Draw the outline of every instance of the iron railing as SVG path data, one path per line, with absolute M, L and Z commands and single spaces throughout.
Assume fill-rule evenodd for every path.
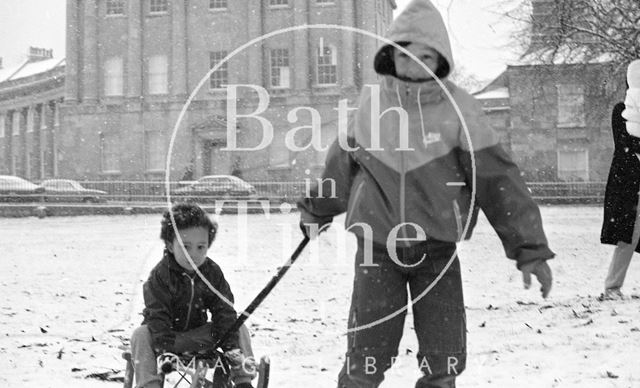
M 91 190 L 99 190 L 105 192 L 84 196 L 78 192 L 57 191 L 49 189 L 35 189 L 33 185 L 26 181 L 21 187 L 14 182 L 10 183 L 3 182 L 0 175 L 0 202 L 84 202 L 131 203 L 147 203 L 154 204 L 166 202 L 167 189 L 164 181 L 79 181 L 82 187 Z M 305 182 L 301 181 L 257 181 L 239 184 L 217 182 L 203 185 L 193 181 L 170 182 L 170 191 L 173 201 L 184 199 L 192 199 L 205 202 L 219 199 L 232 200 L 268 200 L 272 202 L 287 202 L 292 203 L 305 194 Z M 534 199 L 540 202 L 553 203 L 599 203 L 603 201 L 606 182 L 528 182 L 527 185 Z M 98 200 L 87 200 L 91 197 Z

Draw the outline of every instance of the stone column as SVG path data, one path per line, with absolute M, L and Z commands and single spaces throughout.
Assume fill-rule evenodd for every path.
M 85 102 L 96 102 L 98 97 L 99 78 L 98 65 L 98 27 L 97 4 L 97 0 L 84 0 L 84 43 L 83 52 L 84 56 L 83 67 L 83 89 Z
M 376 53 L 379 46 L 384 44 L 373 38 L 365 37 L 362 40 L 362 55 L 361 59 L 362 63 L 362 77 L 363 85 L 377 82 L 377 74 L 374 69 L 373 61 Z M 361 10 L 362 10 L 360 24 L 359 28 L 366 30 L 376 32 L 376 23 L 375 23 L 377 16 L 374 7 L 363 4 Z
M 66 65 L 65 88 L 65 100 L 70 103 L 75 103 L 78 98 L 78 76 L 79 78 L 78 67 L 79 47 L 78 43 L 80 32 L 80 27 L 78 21 L 78 0 L 67 0 L 66 5 L 67 5 L 66 14 L 67 21 L 66 30 Z
M 53 167 L 53 171 L 54 177 L 58 177 L 58 164 L 59 160 L 58 140 L 60 128 L 60 122 L 59 124 L 60 114 L 60 105 L 59 101 L 53 101 L 52 103 L 53 115 L 51 135 L 52 137 L 52 147 Z M 59 120 L 56 123 L 56 117 Z
M 342 29 L 341 35 L 342 39 L 341 49 L 338 50 L 341 67 L 340 71 L 342 80 L 342 87 L 349 87 L 354 86 L 354 73 L 355 43 L 356 33 Z M 354 27 L 356 23 L 354 19 L 354 5 L 353 0 L 344 0 L 340 2 L 340 25 L 345 26 Z
M 136 98 L 142 96 L 142 25 L 141 0 L 129 0 L 127 12 L 128 14 L 128 41 L 126 67 L 127 83 L 126 96 L 129 98 Z
M 43 179 L 45 178 L 45 160 L 46 138 L 46 102 L 43 102 L 40 106 L 40 113 L 39 120 L 37 124 L 38 137 L 39 157 L 39 170 L 40 178 Z
M 295 77 L 293 81 L 293 89 L 301 90 L 305 90 L 311 87 L 313 76 L 310 77 L 309 71 L 314 69 L 310 67 L 310 61 L 314 60 L 315 56 L 310 48 L 310 44 L 309 40 L 310 34 L 308 29 L 303 30 L 298 30 L 293 32 L 294 45 L 293 62 Z M 301 25 L 309 23 L 308 6 L 308 0 L 294 0 L 294 25 Z M 315 43 L 311 41 L 311 48 L 315 47 Z
M 171 15 L 172 21 L 172 40 L 171 63 L 170 92 L 172 96 L 186 96 L 187 92 L 187 70 L 188 66 L 187 47 L 187 15 L 186 8 L 189 0 L 182 1 L 172 1 L 172 11 Z
M 265 53 L 265 45 L 268 45 L 269 39 L 261 42 L 255 47 L 250 47 L 248 50 L 248 75 L 247 79 L 249 84 L 262 85 L 266 86 L 264 80 L 264 74 L 268 69 L 263 68 L 263 61 L 266 56 Z M 262 19 L 263 15 L 263 11 L 262 0 L 247 0 L 248 24 L 247 23 L 248 32 L 248 40 L 254 39 L 260 36 L 264 33 L 263 28 L 263 23 Z

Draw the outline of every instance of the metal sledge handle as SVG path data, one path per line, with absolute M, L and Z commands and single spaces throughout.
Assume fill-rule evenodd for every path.
M 308 236 L 305 236 L 291 256 L 289 260 L 282 266 L 269 282 L 253 300 L 249 305 L 239 316 L 231 327 L 231 328 L 227 330 L 215 344 L 214 349 L 218 349 L 227 339 L 231 334 L 237 331 L 240 327 L 265 299 L 299 257 L 299 256 L 310 240 Z

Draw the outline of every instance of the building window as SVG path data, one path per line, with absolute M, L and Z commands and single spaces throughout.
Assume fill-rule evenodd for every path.
M 270 52 L 270 65 L 271 69 L 270 74 L 270 83 L 273 88 L 288 88 L 290 85 L 289 51 L 288 49 L 272 49 Z
M 268 148 L 269 152 L 269 167 L 273 169 L 283 169 L 291 167 L 290 158 L 291 157 L 289 149 L 285 145 L 284 139 L 280 139 L 283 141 L 277 142 L 272 142 Z
M 210 0 L 209 3 L 209 9 L 226 9 L 227 7 L 227 0 Z
M 105 96 L 123 96 L 123 63 L 122 58 L 118 57 L 108 58 L 105 62 L 104 85 L 104 92 Z
M 222 88 L 228 84 L 228 61 L 221 65 L 218 69 L 211 74 L 210 79 L 210 89 L 218 89 Z M 227 55 L 227 51 L 219 51 L 215 52 L 210 52 L 210 69 L 214 68 L 217 64 L 221 62 Z
M 148 90 L 149 94 L 153 95 L 168 94 L 168 63 L 167 56 L 161 55 L 149 57 L 148 70 Z
M 119 134 L 110 134 L 100 133 L 101 169 L 103 173 L 107 173 L 120 172 L 120 165 L 118 151 L 119 147 L 118 142 Z
M 337 49 L 332 45 L 324 45 L 323 39 L 321 38 L 317 53 L 317 83 L 320 85 L 333 85 L 337 83 Z
M 166 13 L 168 12 L 168 0 L 150 0 L 150 4 L 149 11 L 151 14 Z
M 164 143 L 164 139 L 160 131 L 145 131 L 145 136 L 146 169 L 149 171 L 162 171 L 164 168 L 164 162 L 166 151 Z
M 578 150 L 558 150 L 558 178 L 565 181 L 589 181 L 588 160 L 588 150 L 584 149 Z
M 29 133 L 33 132 L 34 128 L 34 118 L 35 114 L 34 109 L 33 107 L 29 107 L 27 111 L 26 128 L 26 132 Z
M 14 111 L 12 117 L 12 136 L 18 136 L 20 133 L 20 121 L 21 115 L 19 111 Z
M 5 136 L 5 128 L 6 122 L 4 113 L 0 113 L 0 138 L 4 138 Z
M 316 4 L 322 4 L 320 5 L 329 4 L 334 4 L 335 2 L 335 0 L 316 0 Z
M 568 84 L 557 85 L 558 97 L 558 118 L 558 127 L 585 127 L 586 125 L 584 106 L 584 89 L 582 85 Z
M 270 6 L 280 7 L 284 7 L 288 6 L 288 0 L 270 0 L 269 3 Z
M 124 4 L 125 4 L 124 0 L 107 0 L 106 5 L 106 14 L 109 15 L 124 15 Z

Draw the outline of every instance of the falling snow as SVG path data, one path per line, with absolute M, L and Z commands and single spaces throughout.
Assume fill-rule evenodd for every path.
M 596 298 L 600 292 L 613 247 L 599 244 L 602 209 L 598 207 L 542 207 L 542 213 L 550 243 L 557 256 L 551 264 L 556 281 L 550 299 L 542 300 L 536 289 L 524 290 L 514 264 L 505 258 L 498 238 L 482 217 L 471 241 L 460 245 L 467 312 L 469 361 L 467 371 L 460 377 L 458 387 L 640 387 L 640 268 L 632 262 L 624 289 L 629 299 L 619 302 L 598 302 Z M 0 265 L 0 310 L 2 369 L 0 385 L 11 387 L 118 387 L 122 384 L 86 378 L 92 374 L 111 376 L 125 367 L 119 355 L 130 334 L 141 321 L 141 283 L 160 256 L 159 215 L 136 216 L 3 219 L 0 228 L 3 239 L 3 259 Z M 299 260 L 249 321 L 255 353 L 272 356 L 272 387 L 333 387 L 346 345 L 344 333 L 352 281 L 353 238 L 349 237 L 343 245 L 336 224 Z M 284 262 L 299 238 L 296 213 L 270 216 L 249 215 L 247 225 L 238 225 L 238 216 L 220 215 L 220 234 L 209 255 L 221 265 L 236 297 L 236 308 L 245 307 Z M 381 387 L 410 387 L 417 376 L 416 341 L 409 315 L 397 362 Z

